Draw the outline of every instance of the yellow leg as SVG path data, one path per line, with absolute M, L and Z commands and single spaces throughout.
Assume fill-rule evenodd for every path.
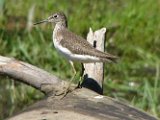
M 74 68 L 74 63 L 71 61 L 69 61 L 72 67 L 73 73 L 73 75 L 70 82 L 72 82 L 77 73 L 75 67 Z
M 72 91 L 71 89 L 70 91 L 70 88 L 71 84 L 75 77 L 77 72 L 76 71 L 75 66 L 74 68 L 74 63 L 71 61 L 68 62 L 72 65 L 71 66 L 73 71 L 73 75 L 69 82 L 69 84 L 64 93 L 63 97 L 61 98 L 64 98 L 67 94 L 68 93 Z
M 82 88 L 83 79 L 84 73 L 84 69 L 85 71 L 83 63 L 81 63 L 81 68 L 82 66 L 80 77 L 77 88 Z

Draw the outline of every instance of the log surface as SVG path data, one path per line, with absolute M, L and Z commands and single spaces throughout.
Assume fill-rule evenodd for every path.
M 157 120 L 157 119 L 141 111 L 136 109 L 131 106 L 127 105 L 109 97 L 103 96 L 98 95 L 98 94 L 86 89 L 78 89 L 73 92 L 68 94 L 65 98 L 61 99 L 60 98 L 51 96 L 35 104 L 23 112 L 9 119 L 10 120 L 26 120 L 30 119 L 31 120 L 40 119 L 51 120 L 49 119 L 62 120 Z

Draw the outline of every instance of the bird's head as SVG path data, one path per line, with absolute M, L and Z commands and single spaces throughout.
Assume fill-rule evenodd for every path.
M 47 22 L 53 23 L 57 24 L 55 23 L 66 23 L 66 17 L 64 13 L 60 12 L 56 13 L 50 16 L 46 19 L 38 22 L 33 24 L 35 25 Z

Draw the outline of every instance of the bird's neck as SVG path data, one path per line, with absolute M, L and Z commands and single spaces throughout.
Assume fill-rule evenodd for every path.
M 55 29 L 60 29 L 67 28 L 67 22 L 66 21 L 62 21 L 57 23 L 56 22 Z
M 59 32 L 57 31 L 60 31 L 67 28 L 67 22 L 66 21 L 62 21 L 57 23 L 56 24 L 53 31 L 53 35 L 55 35 Z
M 58 33 L 61 33 L 61 30 L 67 29 L 67 22 L 65 20 L 64 22 L 60 22 L 56 23 L 55 27 L 53 31 L 53 42 L 56 38 L 57 40 Z

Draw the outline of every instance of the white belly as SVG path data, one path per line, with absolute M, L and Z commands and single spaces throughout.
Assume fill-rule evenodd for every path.
M 98 58 L 93 56 L 85 55 L 74 54 L 66 48 L 65 48 L 59 44 L 60 43 L 56 41 L 58 40 L 54 39 L 53 42 L 55 47 L 57 51 L 69 60 L 73 61 L 77 61 L 85 63 L 96 62 L 100 62 L 102 61 Z

